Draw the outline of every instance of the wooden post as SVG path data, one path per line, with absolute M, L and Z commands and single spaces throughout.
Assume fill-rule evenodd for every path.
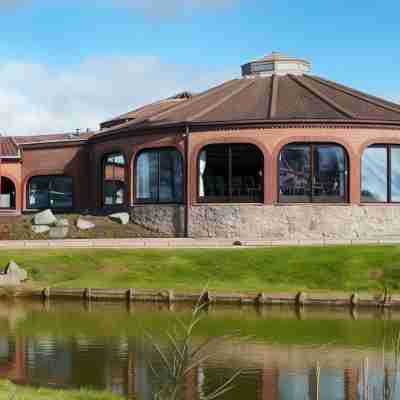
M 127 294 L 127 301 L 130 302 L 134 300 L 135 294 L 135 289 L 131 288 L 129 289 L 128 290 L 126 296 Z
M 296 295 L 296 299 L 295 300 L 297 305 L 299 306 L 303 306 L 305 304 L 306 298 L 306 293 L 302 292 L 300 292 Z
M 260 305 L 264 305 L 266 302 L 266 297 L 265 293 L 261 292 L 260 295 L 259 293 L 255 300 L 256 304 Z
M 50 299 L 50 288 L 48 287 L 44 289 L 43 288 L 42 295 L 44 300 L 46 300 Z
M 368 400 L 368 358 L 365 358 L 363 362 L 363 399 L 361 400 Z
M 355 307 L 357 306 L 359 302 L 359 298 L 357 293 L 353 293 L 350 298 L 350 303 L 351 307 Z
M 86 288 L 84 292 L 84 299 L 88 301 L 90 301 L 92 298 L 92 293 L 91 288 Z

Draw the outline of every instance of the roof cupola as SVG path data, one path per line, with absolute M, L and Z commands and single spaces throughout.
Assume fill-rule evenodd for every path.
M 271 54 L 259 59 L 247 63 L 242 66 L 242 73 L 243 77 L 250 78 L 259 76 L 284 75 L 288 74 L 301 75 L 309 72 L 311 68 L 310 62 L 302 59 L 287 56 L 278 52 L 272 52 Z

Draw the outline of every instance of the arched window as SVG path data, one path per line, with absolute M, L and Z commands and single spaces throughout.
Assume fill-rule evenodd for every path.
M 362 157 L 361 202 L 400 202 L 400 145 L 379 144 L 381 145 L 372 145 L 365 149 Z
M 27 207 L 31 209 L 44 209 L 48 208 L 57 209 L 71 209 L 73 206 L 73 181 L 71 177 L 59 175 L 61 176 L 35 176 L 30 179 L 28 184 L 27 203 Z
M 15 209 L 16 207 L 16 189 L 14 184 L 12 180 L 6 177 L 1 177 L 0 180 L 1 180 L 0 197 L 0 208 L 3 209 Z
M 157 149 L 150 149 L 141 151 L 137 157 L 136 162 L 136 202 L 159 203 L 181 203 L 183 200 L 183 164 L 182 157 L 179 151 L 173 148 L 161 148 Z
M 279 202 L 319 202 L 324 203 L 346 202 L 348 198 L 348 160 L 346 152 L 342 146 L 335 144 L 324 144 L 297 143 L 286 145 L 281 151 L 279 157 Z
M 204 147 L 199 154 L 198 163 L 198 198 L 200 202 L 263 202 L 263 192 L 264 160 L 262 152 L 253 144 L 212 144 Z
M 103 206 L 110 206 L 123 205 L 125 201 L 126 186 L 125 169 L 125 159 L 122 153 L 115 153 L 104 156 L 102 164 L 103 172 Z

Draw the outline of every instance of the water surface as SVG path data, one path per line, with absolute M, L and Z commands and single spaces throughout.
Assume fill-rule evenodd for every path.
M 364 374 L 368 379 L 369 400 L 382 399 L 382 385 L 385 380 L 394 388 L 397 376 L 392 360 L 391 338 L 400 330 L 400 312 L 371 309 L 353 311 L 336 308 L 306 308 L 300 311 L 289 307 L 236 307 L 214 306 L 205 311 L 203 319 L 196 332 L 194 341 L 198 342 L 210 336 L 220 337 L 234 334 L 234 338 L 220 342 L 212 351 L 212 357 L 188 375 L 184 399 L 200 399 L 239 370 L 243 370 L 232 391 L 221 398 L 235 400 L 305 400 L 318 398 L 327 400 L 362 399 Z M 49 303 L 18 301 L 0 303 L 0 376 L 22 384 L 66 388 L 89 387 L 99 389 L 108 389 L 129 399 L 150 400 L 155 389 L 155 378 L 149 366 L 149 361 L 158 362 L 146 335 L 150 334 L 161 346 L 166 341 L 166 332 L 175 328 L 178 319 L 188 319 L 191 308 L 182 305 L 171 307 L 163 305 L 136 304 L 129 306 L 110 303 L 53 302 Z M 394 393 L 392 399 L 400 399 L 400 392 Z

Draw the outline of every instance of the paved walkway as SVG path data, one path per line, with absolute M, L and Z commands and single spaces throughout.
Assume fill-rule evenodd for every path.
M 123 249 L 132 248 L 231 248 L 254 247 L 291 246 L 316 246 L 339 245 L 386 244 L 400 244 L 400 236 L 398 237 L 383 237 L 366 239 L 346 240 L 259 240 L 244 239 L 242 240 L 224 239 L 217 239 L 213 238 L 207 239 L 175 238 L 154 238 L 132 239 L 79 239 L 57 240 L 32 240 L 10 241 L 0 241 L 0 249 L 22 249 L 27 248 L 32 249 L 36 248 L 40 249 L 45 248 L 119 248 Z

